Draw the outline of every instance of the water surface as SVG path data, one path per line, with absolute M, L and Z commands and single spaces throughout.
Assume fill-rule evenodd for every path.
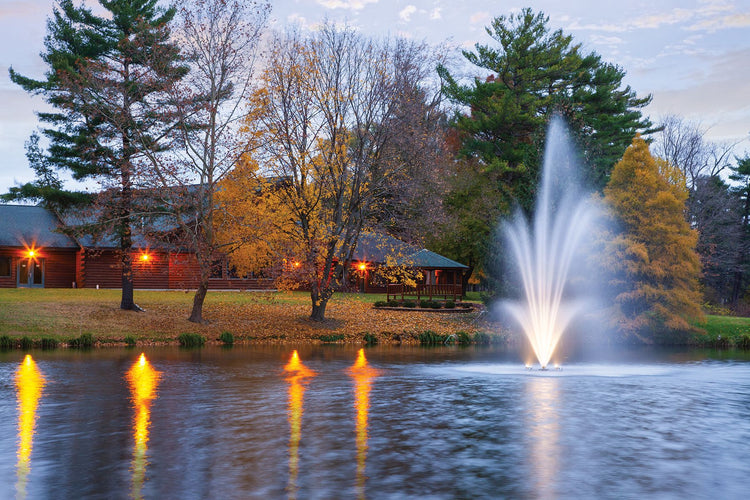
M 0 498 L 151 498 L 155 499 L 316 498 L 746 498 L 750 458 L 750 366 L 747 353 L 692 351 L 672 353 L 649 351 L 621 353 L 595 361 L 568 360 L 561 371 L 525 370 L 518 354 L 490 348 L 445 348 L 375 347 L 359 353 L 357 347 L 299 346 L 296 366 L 289 346 L 184 349 L 156 348 L 144 351 L 119 349 L 32 351 L 33 370 L 22 352 L 0 352 Z

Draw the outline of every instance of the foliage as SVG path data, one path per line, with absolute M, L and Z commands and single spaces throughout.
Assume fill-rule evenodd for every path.
M 730 180 L 734 182 L 732 192 L 739 198 L 741 205 L 742 228 L 741 239 L 737 259 L 737 268 L 734 278 L 731 303 L 736 304 L 745 292 L 749 280 L 750 270 L 750 153 L 743 158 L 737 158 L 737 164 L 731 168 Z
M 446 302 L 445 300 L 444 307 L 447 309 L 452 309 L 456 307 L 456 305 L 454 301 L 448 300 Z
M 411 308 L 413 308 L 417 306 L 417 302 L 413 300 L 404 300 L 401 304 L 402 307 Z
M 480 345 L 489 345 L 491 342 L 491 336 L 488 334 L 484 332 L 477 332 L 474 334 L 473 341 L 474 343 Z
M 124 341 L 128 347 L 135 347 L 137 342 L 135 338 L 131 335 L 127 335 L 126 337 L 125 335 Z
M 26 336 L 22 336 L 19 343 L 20 345 L 20 349 L 25 350 L 29 350 L 33 348 L 34 347 L 34 343 L 32 339 Z
M 688 194 L 682 174 L 663 160 L 657 160 L 650 153 L 647 143 L 638 135 L 613 170 L 610 182 L 605 189 L 605 200 L 620 229 L 610 237 L 605 250 L 605 268 L 612 273 L 610 284 L 615 293 L 612 317 L 616 327 L 625 335 L 647 342 L 674 340 L 674 335 L 694 330 L 693 324 L 702 322 L 701 299 L 698 284 L 700 262 L 695 250 L 698 236 L 685 219 L 685 204 Z
M 234 336 L 231 332 L 225 331 L 224 330 L 219 337 L 219 342 L 220 340 L 223 344 L 230 345 L 234 344 Z
M 237 137 L 254 74 L 254 68 L 259 52 L 259 42 L 268 17 L 269 5 L 260 2 L 240 0 L 192 0 L 180 10 L 180 24 L 177 33 L 185 60 L 191 71 L 184 79 L 170 88 L 170 99 L 176 103 L 175 116 L 178 125 L 175 130 L 173 148 L 167 153 L 146 150 L 147 161 L 147 181 L 159 204 L 179 228 L 179 236 L 173 231 L 166 235 L 170 241 L 192 251 L 199 265 L 199 281 L 189 319 L 196 323 L 203 323 L 203 306 L 215 258 L 225 244 L 216 236 L 217 206 L 215 194 L 221 181 L 236 164 L 244 151 L 244 145 Z
M 470 334 L 462 330 L 455 333 L 457 343 L 461 345 L 467 345 L 471 343 L 472 341 Z
M 688 202 L 690 218 L 693 226 L 699 233 L 698 243 L 696 249 L 700 256 L 702 268 L 701 283 L 704 289 L 705 299 L 711 304 L 736 304 L 738 297 L 737 281 L 745 272 L 746 267 L 742 261 L 748 243 L 744 233 L 741 200 L 720 177 L 702 177 L 695 178 Z
M 204 345 L 206 341 L 205 337 L 199 334 L 195 333 L 183 333 L 178 336 L 178 341 L 180 346 L 188 348 L 196 347 L 200 347 Z
M 368 332 L 364 334 L 363 338 L 363 342 L 367 345 L 369 346 L 378 344 L 378 338 L 374 335 L 373 334 Z
M 84 349 L 89 349 L 93 347 L 94 343 L 94 339 L 92 333 L 84 333 L 78 337 L 70 339 L 68 342 L 69 347 L 73 348 Z
M 131 256 L 136 168 L 146 152 L 160 150 L 172 122 L 166 89 L 185 75 L 186 69 L 179 64 L 179 48 L 170 38 L 169 24 L 175 13 L 174 9 L 161 9 L 154 0 L 114 0 L 100 3 L 106 13 L 100 17 L 84 5 L 75 7 L 72 0 L 60 0 L 47 25 L 46 50 L 40 55 L 47 67 L 46 79 L 38 80 L 22 76 L 10 68 L 10 78 L 31 94 L 42 94 L 55 111 L 38 113 L 39 119 L 50 126 L 42 131 L 50 139 L 49 156 L 35 161 L 42 194 L 48 195 L 50 202 L 57 198 L 48 191 L 60 191 L 54 178 L 47 177 L 52 167 L 69 170 L 76 180 L 93 179 L 102 183 L 104 188 L 95 211 L 96 222 L 77 227 L 81 231 L 113 232 L 119 242 L 122 258 L 122 309 L 138 309 L 133 300 L 133 280 Z
M 541 163 L 541 153 L 547 121 L 554 112 L 561 113 L 568 121 L 581 150 L 587 181 L 600 189 L 606 184 L 611 169 L 637 131 L 648 132 L 651 124 L 639 111 L 650 102 L 651 97 L 640 98 L 627 86 L 623 87 L 624 71 L 616 65 L 603 62 L 597 53 L 582 53 L 581 45 L 560 30 L 550 32 L 549 17 L 526 8 L 518 13 L 495 18 L 487 32 L 496 42 L 495 46 L 477 45 L 474 52 L 464 51 L 465 59 L 491 74 L 485 78 L 475 78 L 471 84 L 461 84 L 444 67 L 439 69 L 447 96 L 460 108 L 452 120 L 457 134 L 459 159 L 455 181 L 445 204 L 452 219 L 444 233 L 450 235 L 436 250 L 473 267 L 483 274 L 494 271 L 487 261 L 493 244 L 493 231 L 501 217 L 507 216 L 516 205 L 529 212 L 533 206 Z
M 317 336 L 317 339 L 324 343 L 333 343 L 343 341 L 346 337 L 342 334 L 333 334 L 327 335 L 323 334 Z
M 292 243 L 287 259 L 292 281 L 310 288 L 313 320 L 324 320 L 327 302 L 340 285 L 360 232 L 366 226 L 390 179 L 404 165 L 398 158 L 386 153 L 388 147 L 400 133 L 395 115 L 400 98 L 406 90 L 412 90 L 420 84 L 421 75 L 400 70 L 412 63 L 409 43 L 393 44 L 365 39 L 350 28 L 338 28 L 327 22 L 319 31 L 308 36 L 293 32 L 277 36 L 271 41 L 268 61 L 258 89 L 251 97 L 244 136 L 254 162 L 263 166 L 263 176 L 281 180 L 271 194 L 279 206 L 284 206 L 290 215 L 288 241 Z
M 7 335 L 3 335 L 1 336 L 0 337 L 0 350 L 9 350 L 14 348 L 15 344 L 15 343 L 11 337 Z
M 444 344 L 448 342 L 449 336 L 448 334 L 439 334 L 433 331 L 425 331 L 419 333 L 418 336 L 419 343 L 422 345 L 433 345 Z
M 58 347 L 59 342 L 56 338 L 48 337 L 42 337 L 39 341 L 39 347 L 43 349 L 54 349 Z

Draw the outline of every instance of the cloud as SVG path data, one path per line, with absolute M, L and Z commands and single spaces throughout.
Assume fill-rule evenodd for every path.
M 399 18 L 404 22 L 409 22 L 411 18 L 411 17 L 417 10 L 416 6 L 409 4 L 411 5 L 408 5 L 403 9 L 399 12 Z
M 737 13 L 739 14 L 734 14 L 702 20 L 686 28 L 692 31 L 707 31 L 712 32 L 724 29 L 741 28 L 750 27 L 750 13 Z
M 471 15 L 469 19 L 471 25 L 480 24 L 484 25 L 488 23 L 490 16 L 489 12 L 485 11 L 479 11 Z
M 317 3 L 322 6 L 329 9 L 337 9 L 354 10 L 354 11 L 363 9 L 367 4 L 372 3 L 378 3 L 379 0 L 317 0 Z
M 437 20 L 442 18 L 441 14 L 442 8 L 438 7 L 435 7 L 431 12 L 429 18 L 432 20 Z

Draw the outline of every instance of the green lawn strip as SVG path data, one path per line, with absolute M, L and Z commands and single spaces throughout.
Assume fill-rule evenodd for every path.
M 706 324 L 700 326 L 705 330 L 706 334 L 694 334 L 691 340 L 697 345 L 707 346 L 734 347 L 744 345 L 750 337 L 750 318 L 744 317 L 723 316 L 713 315 L 706 315 Z

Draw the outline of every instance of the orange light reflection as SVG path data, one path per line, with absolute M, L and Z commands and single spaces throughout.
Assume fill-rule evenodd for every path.
M 17 476 L 16 490 L 18 499 L 25 498 L 27 481 L 30 470 L 30 460 L 32 449 L 37 407 L 46 381 L 31 356 L 27 354 L 15 374 L 19 414 L 18 425 Z
M 145 478 L 145 472 L 148 464 L 147 457 L 151 402 L 158 396 L 156 391 L 161 374 L 152 367 L 143 353 L 126 374 L 126 378 L 129 384 L 133 404 L 135 411 L 133 422 L 134 450 L 131 464 L 132 470 L 131 497 L 137 499 L 143 498 L 141 492 Z
M 299 458 L 298 454 L 301 437 L 301 422 L 303 411 L 303 401 L 306 381 L 317 374 L 303 365 L 299 358 L 298 352 L 294 350 L 288 363 L 284 366 L 284 370 L 288 375 L 285 380 L 289 383 L 288 403 L 289 401 L 288 416 L 290 428 L 289 455 L 289 477 L 288 494 L 290 499 L 295 499 L 297 495 L 298 462 Z
M 357 466 L 356 485 L 359 498 L 365 498 L 365 486 L 366 478 L 365 471 L 368 446 L 368 432 L 369 396 L 373 379 L 379 375 L 378 371 L 369 366 L 364 353 L 364 349 L 359 349 L 356 362 L 348 371 L 354 382 L 356 418 L 356 430 Z

